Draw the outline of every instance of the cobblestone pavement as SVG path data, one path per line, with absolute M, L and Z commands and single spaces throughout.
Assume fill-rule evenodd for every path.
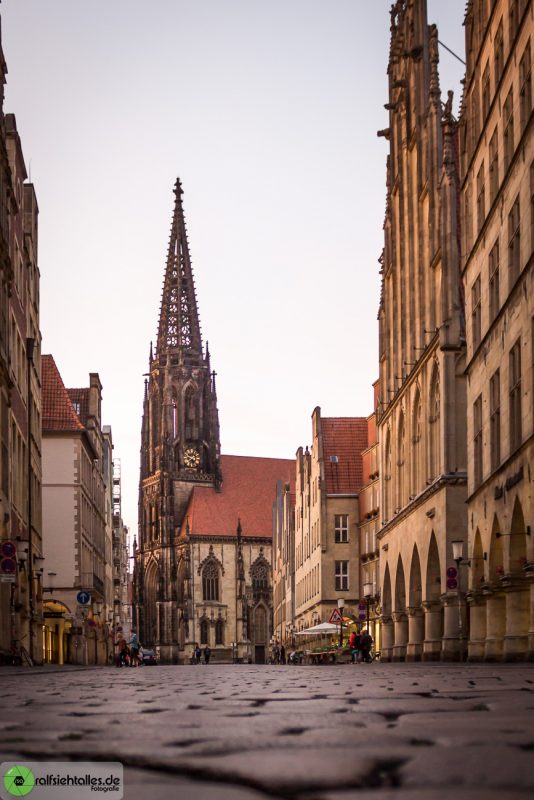
M 259 800 L 266 797 L 327 800 L 485 800 L 534 797 L 534 668 L 529 665 L 395 665 L 374 663 L 315 667 L 222 665 L 118 669 L 112 668 L 0 669 L 4 708 L 0 720 L 0 760 L 117 760 L 125 764 L 126 800 L 175 798 L 201 800 Z

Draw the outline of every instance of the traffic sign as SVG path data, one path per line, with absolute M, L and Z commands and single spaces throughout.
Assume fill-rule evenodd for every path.
M 3 541 L 0 546 L 0 557 L 9 558 L 14 558 L 16 554 L 16 545 L 11 541 Z
M 449 578 L 447 581 L 447 588 L 453 590 L 451 589 L 456 589 L 458 584 L 457 585 L 457 580 L 454 578 Z
M 4 557 L 0 562 L 0 572 L 4 574 L 13 575 L 16 571 L 16 562 L 13 558 L 9 557 Z
M 449 567 L 447 570 L 447 577 L 450 578 L 456 578 L 457 576 L 457 569 L 454 567 Z
M 343 620 L 341 613 L 338 608 L 334 608 L 330 616 L 329 621 L 332 624 L 341 624 Z
M 79 604 L 83 606 L 88 605 L 89 605 L 91 601 L 91 596 L 89 592 L 83 590 L 79 592 L 78 593 L 76 598 L 78 603 Z
M 12 574 L 10 575 L 4 573 L 0 573 L 0 583 L 15 583 L 15 575 Z

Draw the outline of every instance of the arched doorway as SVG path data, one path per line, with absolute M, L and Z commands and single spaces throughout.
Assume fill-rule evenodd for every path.
M 43 663 L 63 665 L 70 662 L 69 651 L 70 632 L 72 627 L 72 618 L 68 606 L 57 600 L 51 599 L 44 602 L 43 607 L 43 616 L 44 620 L 43 631 Z
M 422 586 L 420 562 L 418 548 L 414 545 L 412 556 L 410 571 L 409 597 L 408 608 L 408 641 L 406 659 L 408 661 L 420 661 L 422 658 L 424 634 L 424 620 L 422 604 Z
M 388 563 L 386 566 L 383 580 L 382 597 L 381 634 L 382 643 L 381 648 L 381 660 L 388 661 L 392 660 L 393 656 L 394 636 L 394 628 L 392 614 L 392 596 L 390 572 Z
M 431 532 L 427 561 L 425 588 L 425 597 L 423 603 L 425 613 L 423 653 L 423 660 L 433 661 L 440 660 L 443 631 L 443 609 L 441 601 L 442 585 L 440 558 L 434 531 Z
M 147 568 L 144 577 L 144 629 L 141 633 L 143 644 L 147 647 L 154 647 L 158 641 L 158 611 L 157 602 L 159 590 L 159 570 L 155 561 L 151 560 Z
M 397 563 L 397 567 L 395 581 L 395 600 L 393 617 L 395 625 L 395 643 L 393 647 L 393 661 L 404 661 L 406 657 L 406 650 L 408 638 L 408 622 L 406 604 L 406 587 L 404 570 L 401 556 L 399 555 Z
M 255 664 L 264 664 L 266 659 L 266 651 L 269 639 L 268 616 L 268 610 L 263 604 L 259 604 L 253 610 L 252 642 L 253 650 L 253 659 Z
M 470 636 L 468 646 L 468 657 L 470 661 L 479 661 L 483 659 L 486 639 L 486 619 L 487 615 L 486 604 L 486 596 L 484 592 L 485 577 L 484 570 L 485 561 L 482 545 L 482 538 L 478 527 L 474 539 L 473 550 L 471 558 L 470 583 L 468 598 L 470 606 Z
M 490 540 L 489 559 L 489 580 L 487 588 L 486 617 L 486 641 L 484 657 L 486 661 L 494 661 L 501 660 L 503 655 L 504 636 L 506 628 L 506 607 L 503 589 L 504 567 L 504 557 L 502 532 L 498 518 L 495 514 L 493 522 Z
M 508 661 L 516 661 L 525 659 L 528 647 L 528 637 L 530 617 L 530 586 L 527 582 L 524 568 L 527 562 L 527 536 L 522 508 L 519 498 L 515 499 L 510 531 L 507 537 L 509 543 L 508 550 L 508 558 L 504 558 L 508 566 L 503 582 L 505 591 L 506 623 L 504 642 L 504 658 Z

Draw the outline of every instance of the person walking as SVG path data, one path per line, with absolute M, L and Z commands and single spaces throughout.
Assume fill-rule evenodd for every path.
M 351 654 L 351 663 L 355 663 L 356 649 L 356 633 L 355 631 L 351 632 L 351 633 L 349 637 L 349 647 Z
M 118 636 L 116 642 L 117 651 L 116 662 L 116 666 L 119 667 L 127 666 L 128 656 L 128 646 L 126 640 L 124 636 L 122 627 L 118 627 Z
M 286 664 L 286 652 L 285 647 L 282 643 L 280 650 L 280 660 L 281 664 Z
M 211 654 L 211 650 L 207 644 L 204 650 L 204 662 L 206 665 L 210 663 L 209 662 Z
M 130 666 L 132 667 L 140 665 L 140 660 L 139 656 L 140 644 L 138 636 L 135 628 L 131 628 L 131 638 L 129 643 L 131 656 L 130 661 Z
M 195 664 L 199 664 L 201 663 L 201 659 L 202 653 L 201 648 L 197 645 L 194 651 L 194 662 Z
M 369 664 L 372 660 L 370 656 L 371 646 L 372 648 L 373 638 L 367 630 L 364 630 L 361 635 L 361 643 L 362 661 Z

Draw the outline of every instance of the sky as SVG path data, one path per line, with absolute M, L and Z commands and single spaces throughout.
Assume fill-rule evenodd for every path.
M 15 113 L 27 166 L 38 197 L 42 352 L 52 354 L 67 387 L 89 386 L 89 372 L 98 372 L 103 386 L 103 423 L 112 427 L 115 457 L 121 461 L 123 519 L 136 532 L 142 400 L 150 343 L 156 336 L 176 177 L 180 177 L 204 343 L 208 340 L 217 382 L 222 453 L 290 458 L 311 440 L 311 413 L 319 405 L 323 416 L 368 416 L 372 411 L 372 383 L 378 376 L 379 257 L 382 250 L 387 143 L 375 133 L 389 124 L 386 110 L 390 3 L 380 0 L 62 0 L 2 0 L 2 45 L 8 66 L 5 111 Z M 438 23 L 440 41 L 464 57 L 463 0 L 428 0 L 428 21 Z M 464 67 L 441 48 L 441 93 L 453 87 L 457 109 Z

